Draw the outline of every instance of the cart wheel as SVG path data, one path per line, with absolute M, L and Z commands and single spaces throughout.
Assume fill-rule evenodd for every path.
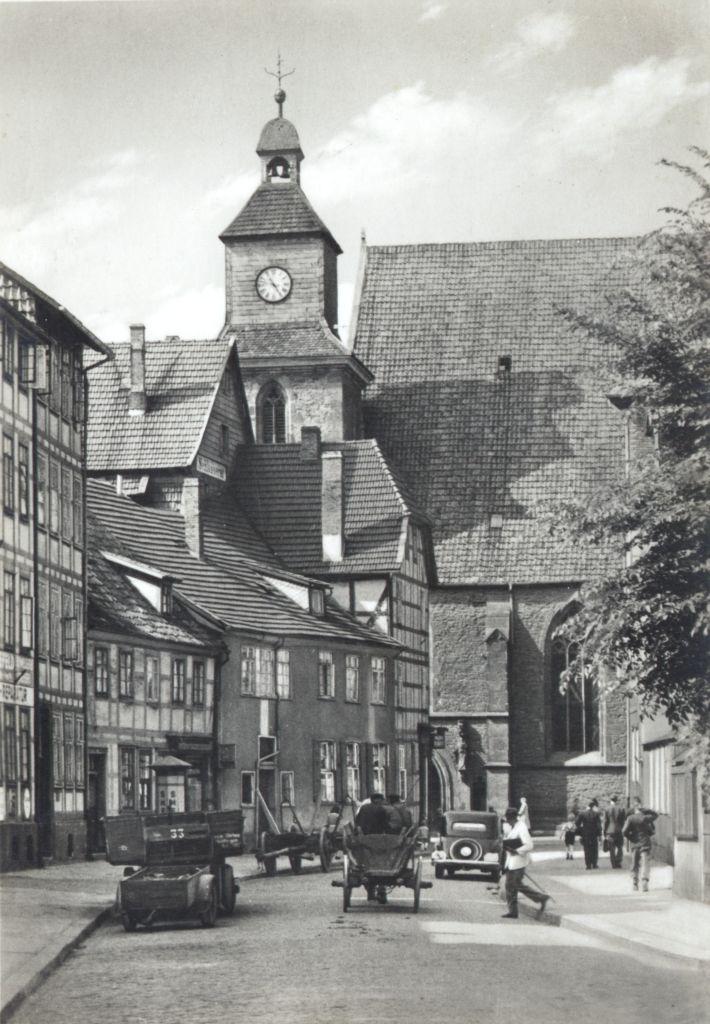
M 218 904 L 216 887 L 213 881 L 210 890 L 210 900 L 207 909 L 199 916 L 203 927 L 210 928 L 214 927 L 217 918 Z
M 349 882 L 348 860 L 346 855 L 343 862 L 343 912 L 346 913 L 350 907 L 352 888 Z
M 301 872 L 301 868 L 302 860 L 301 855 L 295 854 L 289 854 L 289 861 L 291 869 L 294 874 L 298 874 Z
M 234 913 L 236 901 L 236 895 L 234 885 L 234 874 L 231 865 L 223 864 L 221 874 L 222 882 L 222 907 L 225 914 L 230 915 Z
M 121 916 L 122 923 L 124 928 L 126 932 L 131 932 L 135 931 L 137 926 L 137 922 L 135 918 L 131 915 L 127 913 L 123 913 Z
M 327 827 L 324 826 L 320 831 L 319 838 L 319 851 L 321 868 L 323 872 L 328 872 L 334 854 L 334 850 L 330 838 Z
M 444 878 L 445 872 L 445 868 L 441 865 L 435 865 L 435 878 L 440 880 Z
M 421 884 L 422 878 L 422 862 L 421 858 L 417 858 L 414 874 L 413 888 L 414 890 L 413 913 L 417 913 L 419 909 Z

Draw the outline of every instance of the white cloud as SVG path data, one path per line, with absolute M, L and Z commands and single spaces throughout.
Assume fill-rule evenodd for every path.
M 201 204 L 210 214 L 228 211 L 233 211 L 232 216 L 237 212 L 256 188 L 259 182 L 254 170 L 247 172 L 242 172 L 225 177 L 220 183 L 205 192 Z
M 422 23 L 437 20 L 446 11 L 448 4 L 433 2 L 429 2 L 424 4 L 418 21 Z
M 690 62 L 687 58 L 677 57 L 663 61 L 651 56 L 639 64 L 618 69 L 606 83 L 593 88 L 576 89 L 550 98 L 549 113 L 535 140 L 543 163 L 548 165 L 565 156 L 592 156 L 601 161 L 610 161 L 619 141 L 655 127 L 675 108 L 707 95 L 710 90 L 709 81 L 693 82 L 689 80 Z
M 506 71 L 512 71 L 544 53 L 554 53 L 561 52 L 575 33 L 576 29 L 573 19 L 565 11 L 558 11 L 549 14 L 535 13 L 524 18 L 516 25 L 514 38 L 489 58 L 491 63 Z
M 201 287 L 193 287 L 163 295 L 145 317 L 146 334 L 150 338 L 161 338 L 167 335 L 176 335 L 186 338 L 203 338 L 216 337 L 224 322 L 224 286 L 220 284 L 209 283 Z M 135 312 L 128 308 L 120 310 L 113 308 L 109 310 L 102 310 L 86 318 L 87 325 L 98 337 L 110 341 L 125 340 L 128 336 L 128 325 L 135 320 Z

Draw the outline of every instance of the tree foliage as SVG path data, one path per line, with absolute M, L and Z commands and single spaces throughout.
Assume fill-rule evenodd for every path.
M 632 452 L 625 479 L 562 509 L 564 528 L 579 543 L 618 547 L 627 567 L 583 587 L 583 608 L 561 630 L 584 645 L 584 663 L 591 666 L 604 687 L 634 688 L 646 713 L 664 712 L 674 725 L 688 724 L 706 736 L 710 719 L 710 687 L 708 683 L 708 536 L 710 495 L 707 445 L 710 399 L 710 154 L 693 148 L 693 167 L 662 161 L 695 183 L 700 194 L 684 209 L 669 208 L 664 226 L 641 239 L 631 258 L 629 284 L 622 291 L 605 296 L 601 311 L 559 310 L 572 329 L 604 345 L 605 366 L 599 370 L 606 392 L 628 420 Z

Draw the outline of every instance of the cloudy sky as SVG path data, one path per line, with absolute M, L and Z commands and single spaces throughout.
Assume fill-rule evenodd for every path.
M 689 144 L 708 145 L 710 74 L 701 42 L 710 32 L 704 0 L 235 0 L 0 3 L 0 257 L 66 306 L 107 341 L 126 337 L 129 322 L 146 322 L 150 335 L 212 336 L 223 323 L 223 248 L 217 237 L 260 180 L 255 146 L 263 122 L 275 115 L 274 81 L 265 75 L 280 48 L 289 69 L 285 114 L 296 124 L 306 156 L 301 184 L 342 247 L 340 321 L 347 328 L 362 228 L 374 244 L 635 234 L 659 223 L 659 206 L 688 199 L 687 184 L 656 162 L 663 156 L 683 161 Z

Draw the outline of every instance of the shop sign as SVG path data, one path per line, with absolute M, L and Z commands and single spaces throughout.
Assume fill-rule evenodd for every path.
M 15 684 L 3 681 L 0 685 L 0 703 L 20 705 L 29 707 L 33 706 L 34 700 L 34 696 L 32 687 L 19 684 Z
M 195 467 L 197 471 L 211 477 L 222 481 L 226 481 L 226 469 L 222 464 L 204 455 L 198 454 L 195 463 Z

